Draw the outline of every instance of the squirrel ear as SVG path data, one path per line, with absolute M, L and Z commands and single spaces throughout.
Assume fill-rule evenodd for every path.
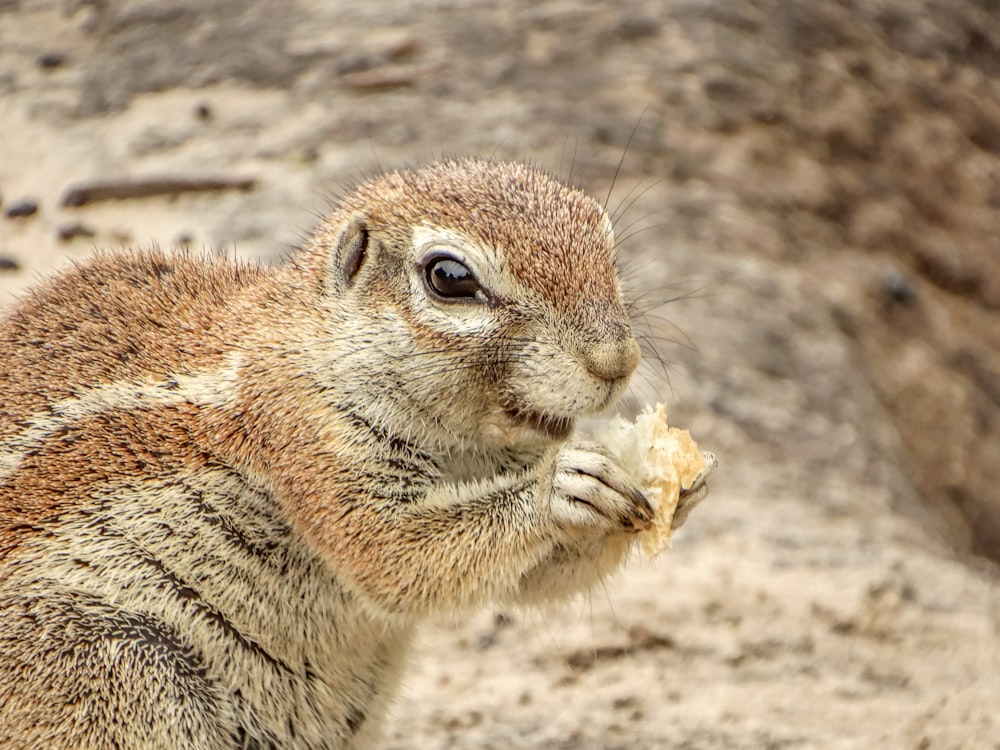
M 343 283 L 349 288 L 367 259 L 369 244 L 369 231 L 365 217 L 359 213 L 355 213 L 351 218 L 339 236 L 333 257 L 335 265 L 335 269 L 339 269 Z

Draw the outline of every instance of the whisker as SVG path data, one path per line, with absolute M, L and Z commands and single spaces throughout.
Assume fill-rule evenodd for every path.
M 603 205 L 604 210 L 607 213 L 611 196 L 620 174 L 627 154 L 631 144 L 638 130 L 646 111 L 645 107 L 636 122 L 631 132 L 620 157 L 614 173 L 605 199 Z
M 681 282 L 658 288 L 647 288 L 637 293 L 632 292 L 626 302 L 626 307 L 630 314 L 640 315 L 648 314 L 657 318 L 655 311 L 677 302 L 711 296 L 703 291 L 706 287 L 702 284 L 692 287 L 693 281 Z M 656 296 L 671 292 L 673 296 Z
M 669 382 L 670 377 L 669 368 L 667 361 L 663 356 L 661 351 L 656 347 L 646 345 L 645 348 L 640 341 L 640 348 L 646 357 L 640 362 L 651 366 L 653 361 L 658 363 L 664 379 Z
M 618 232 L 619 236 L 618 242 L 627 244 L 629 240 L 650 228 L 666 227 L 671 225 L 666 222 L 651 225 L 646 223 L 654 215 L 651 213 L 647 213 L 639 216 L 632 220 L 627 224 L 619 228 Z M 639 229 L 634 229 L 637 225 Z
M 695 342 L 680 328 L 676 326 L 672 329 L 676 333 L 676 337 L 668 335 L 658 335 L 647 332 L 640 332 L 635 334 L 641 346 L 646 343 L 651 349 L 663 344 L 677 346 L 685 350 L 697 353 L 700 351 Z
M 635 204 L 645 196 L 652 189 L 663 182 L 662 178 L 651 182 L 640 190 L 640 185 L 634 186 L 624 198 L 620 201 L 613 214 L 613 221 L 617 222 L 621 218 L 628 214 Z M 643 221 L 653 214 L 644 214 L 643 216 L 629 224 L 626 230 L 638 221 Z
M 649 231 L 660 229 L 668 229 L 674 226 L 669 222 L 659 222 L 661 223 L 652 224 L 640 227 L 634 230 L 618 239 L 617 244 L 622 245 L 628 243 L 636 237 Z

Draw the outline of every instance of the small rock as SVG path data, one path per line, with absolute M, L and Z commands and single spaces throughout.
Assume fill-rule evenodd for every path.
M 918 294 L 917 290 L 910 280 L 897 270 L 893 269 L 884 275 L 881 281 L 881 290 L 887 301 L 896 305 L 909 306 L 917 302 Z
M 9 256 L 4 255 L 0 255 L 0 272 L 14 272 L 20 270 L 20 265 L 17 260 Z
M 642 39 L 656 37 L 660 32 L 660 24 L 657 19 L 651 17 L 639 16 L 629 16 L 622 19 L 617 28 L 617 35 L 624 41 L 634 41 Z
M 87 238 L 94 237 L 96 233 L 94 229 L 81 222 L 73 222 L 60 225 L 57 231 L 58 238 L 62 241 L 69 241 L 81 237 Z
M 214 112 L 210 104 L 206 102 L 199 102 L 195 108 L 195 117 L 199 120 L 204 122 L 211 120 L 214 116 Z
M 300 154 L 301 161 L 307 164 L 315 163 L 320 158 L 320 149 L 315 145 L 308 145 L 303 148 Z
M 44 69 L 51 70 L 62 66 L 66 61 L 66 54 L 56 51 L 50 51 L 41 54 L 35 59 L 38 66 Z
M 8 205 L 5 210 L 5 215 L 9 218 L 15 218 L 28 217 L 37 213 L 38 209 L 38 203 L 31 199 L 22 199 L 13 202 Z
M 413 57 L 420 51 L 421 45 L 419 38 L 415 36 L 405 35 L 395 40 L 391 43 L 387 45 L 383 52 L 386 58 L 393 61 L 399 61 L 408 59 Z

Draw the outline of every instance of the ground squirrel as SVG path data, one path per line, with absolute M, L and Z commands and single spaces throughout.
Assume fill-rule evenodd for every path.
M 381 175 L 350 192 L 292 259 L 274 268 L 154 251 L 101 254 L 27 292 L 0 321 L 0 745 L 6 748 L 362 748 L 370 745 L 397 685 L 415 623 L 431 613 L 460 611 L 484 604 L 547 601 L 583 590 L 620 564 L 637 530 L 653 513 L 638 488 L 599 446 L 570 439 L 577 418 L 604 409 L 620 395 L 641 356 L 623 305 L 610 222 L 600 204 L 529 166 L 464 159 Z

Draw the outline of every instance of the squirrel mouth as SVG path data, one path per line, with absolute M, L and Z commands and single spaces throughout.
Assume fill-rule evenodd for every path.
M 513 420 L 538 432 L 553 440 L 562 440 L 568 437 L 572 431 L 574 424 L 573 418 L 567 417 L 558 417 L 534 411 L 514 410 L 508 409 L 507 413 Z

